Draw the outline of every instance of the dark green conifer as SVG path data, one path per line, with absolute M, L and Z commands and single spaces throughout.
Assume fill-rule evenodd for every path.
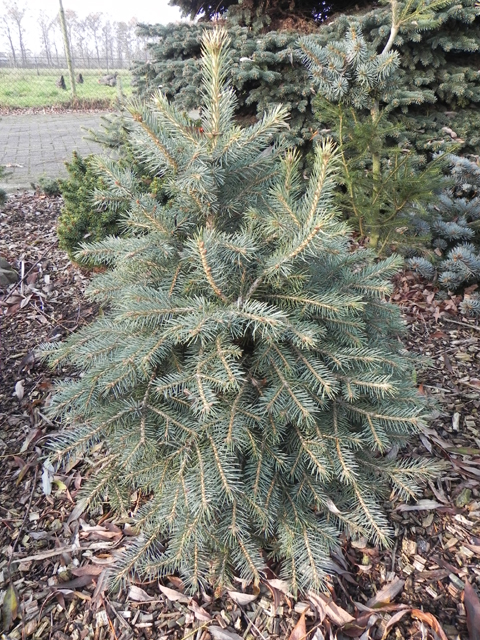
M 317 97 L 313 104 L 317 117 L 330 126 L 341 157 L 341 180 L 343 188 L 337 192 L 337 199 L 345 217 L 352 221 L 362 239 L 368 237 L 370 246 L 380 254 L 390 251 L 392 244 L 407 243 L 409 214 L 414 207 L 417 211 L 430 201 L 435 190 L 439 190 L 443 182 L 438 158 L 422 167 L 426 160 L 418 156 L 407 142 L 405 129 L 391 118 L 392 103 L 407 105 L 420 99 L 417 91 L 406 91 L 399 74 L 401 59 L 393 45 L 403 27 L 412 23 L 422 24 L 443 2 L 401 7 L 392 0 L 391 29 L 381 52 L 366 41 L 358 25 L 354 23 L 342 40 L 320 47 L 313 35 L 299 39 L 299 46 L 317 91 Z
M 401 89 L 392 102 L 393 114 L 403 121 L 411 143 L 421 152 L 433 152 L 444 149 L 454 139 L 460 149 L 475 153 L 480 151 L 480 25 L 480 9 L 474 0 L 462 0 L 457 3 L 429 3 L 436 11 L 416 24 L 404 25 L 395 38 L 395 48 L 400 54 L 400 67 L 397 73 Z M 261 117 L 265 108 L 279 103 L 287 104 L 291 113 L 291 130 L 296 144 L 310 140 L 318 126 L 311 112 L 311 99 L 314 94 L 300 59 L 295 56 L 296 40 L 305 34 L 305 29 L 295 29 L 292 23 L 288 29 L 258 33 L 251 29 L 239 26 L 242 22 L 233 17 L 226 20 L 232 44 L 232 82 L 239 96 L 237 116 L 242 117 Z M 172 25 L 140 25 L 139 34 L 146 38 L 150 59 L 148 63 L 138 62 L 133 71 L 138 92 L 145 98 L 159 86 L 184 110 L 196 109 L 200 103 L 200 43 L 203 31 L 212 27 L 208 23 Z M 319 46 L 343 40 L 352 27 L 359 28 L 368 45 L 380 51 L 386 45 L 391 29 L 391 8 L 380 6 L 368 11 L 350 11 L 326 24 L 311 29 Z M 407 5 L 414 10 L 420 2 Z M 398 2 L 399 7 L 408 6 Z
M 120 233 L 118 208 L 102 207 L 94 203 L 94 194 L 96 189 L 101 189 L 102 181 L 95 169 L 95 161 L 94 156 L 81 157 L 78 153 L 74 152 L 71 162 L 66 163 L 68 178 L 60 181 L 60 188 L 64 203 L 59 219 L 57 231 L 61 247 L 73 258 L 82 243 L 88 238 L 90 242 L 102 239 L 109 235 Z

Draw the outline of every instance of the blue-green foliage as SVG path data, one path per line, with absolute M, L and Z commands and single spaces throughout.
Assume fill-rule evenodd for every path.
M 265 110 L 281 103 L 290 111 L 290 138 L 292 143 L 300 143 L 311 137 L 313 132 L 310 108 L 310 99 L 313 94 L 307 72 L 296 58 L 296 42 L 299 35 L 295 32 L 271 32 L 264 34 L 256 34 L 250 28 L 233 25 L 228 30 L 231 43 L 231 56 L 230 69 L 232 85 L 237 93 L 237 117 L 247 122 L 262 116 Z M 146 98 L 158 87 L 170 98 L 175 100 L 177 107 L 187 111 L 197 109 L 201 103 L 202 79 L 200 59 L 202 35 L 212 29 L 212 25 L 207 23 L 173 25 L 140 25 L 139 34 L 147 39 L 150 61 L 146 63 L 139 63 L 133 68 L 134 83 L 139 96 Z
M 476 72 L 480 66 L 480 9 L 475 6 L 475 0 L 462 0 L 458 4 L 446 3 L 427 19 L 404 26 L 395 39 L 395 49 L 401 52 L 401 66 L 397 75 L 399 89 L 390 105 L 395 115 L 403 121 L 411 142 L 420 151 L 436 151 L 444 148 L 452 138 L 447 129 L 456 134 L 456 143 L 471 151 L 480 149 L 480 116 L 477 106 L 480 102 L 480 75 Z M 231 25 L 229 32 L 232 43 L 232 82 L 238 94 L 237 116 L 247 118 L 260 117 L 265 108 L 281 103 L 287 106 L 291 114 L 291 136 L 297 143 L 308 141 L 319 126 L 312 114 L 310 103 L 314 93 L 300 59 L 295 56 L 295 41 L 304 33 L 290 30 L 259 33 L 245 27 Z M 146 38 L 150 61 L 136 64 L 133 71 L 138 93 L 145 98 L 160 85 L 169 97 L 174 97 L 179 107 L 188 110 L 197 108 L 200 100 L 200 42 L 203 31 L 212 27 L 209 23 L 171 25 L 140 25 L 139 34 Z M 390 8 L 377 7 L 369 12 L 342 16 L 311 31 L 319 46 L 344 40 L 352 27 L 356 25 L 373 49 L 382 48 L 390 32 L 391 20 Z
M 436 471 L 424 460 L 400 456 L 399 449 L 421 425 L 424 405 L 411 381 L 415 360 L 406 353 L 399 339 L 403 327 L 398 309 L 385 301 L 400 260 L 393 256 L 381 262 L 368 250 L 352 251 L 347 225 L 339 220 L 333 200 L 339 160 L 329 139 L 317 146 L 310 178 L 304 178 L 299 155 L 278 138 L 287 125 L 287 111 L 279 106 L 267 112 L 257 123 L 243 129 L 234 118 L 238 104 L 227 78 L 231 65 L 224 31 L 206 31 L 202 64 L 203 103 L 196 123 L 180 112 L 158 91 L 150 104 L 132 103 L 129 131 L 132 148 L 153 174 L 162 177 L 168 200 L 162 203 L 143 190 L 137 174 L 111 161 L 97 161 L 103 185 L 96 198 L 126 203 L 128 235 L 85 246 L 78 258 L 101 260 L 112 268 L 92 281 L 89 296 L 105 305 L 105 315 L 50 350 L 51 365 L 69 362 L 82 374 L 76 381 L 62 383 L 54 398 L 52 412 L 64 420 L 65 428 L 52 446 L 64 462 L 101 445 L 106 456 L 83 492 L 87 506 L 109 499 L 111 507 L 123 514 L 130 512 L 132 491 L 142 495 L 142 506 L 134 517 L 140 534 L 117 564 L 117 578 L 125 578 L 133 569 L 146 578 L 178 572 L 192 591 L 208 583 L 229 584 L 234 576 L 258 583 L 270 559 L 281 562 L 280 576 L 290 582 L 292 590 L 321 589 L 340 530 L 387 545 L 392 533 L 382 505 L 392 491 L 404 500 L 418 493 L 420 480 Z
M 421 255 L 410 258 L 407 262 L 408 266 L 416 270 L 424 277 L 431 280 L 437 276 L 439 285 L 446 289 L 453 291 L 480 281 L 480 167 L 477 162 L 457 156 L 451 156 L 451 184 L 438 199 L 431 204 L 429 217 L 420 222 L 414 218 L 412 222 L 421 234 L 430 237 L 432 251 L 430 260 Z M 465 310 L 477 311 L 478 307 L 477 295 L 464 300 Z

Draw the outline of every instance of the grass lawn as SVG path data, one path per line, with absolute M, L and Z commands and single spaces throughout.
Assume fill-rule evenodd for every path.
M 69 76 L 67 70 L 37 69 L 8 69 L 0 68 L 0 107 L 43 107 L 60 105 L 71 102 L 71 97 Z M 107 74 L 107 70 L 89 69 L 75 69 L 75 76 L 81 73 L 84 80 L 83 84 L 77 84 L 77 96 L 79 100 L 91 102 L 93 107 L 96 101 L 112 101 L 117 97 L 119 87 L 118 80 L 121 80 L 122 92 L 127 96 L 131 94 L 131 73 L 127 70 L 118 70 L 117 87 L 104 86 L 98 83 L 99 78 Z M 67 90 L 59 89 L 56 84 L 62 74 L 64 77 Z M 111 69 L 108 74 L 115 73 Z

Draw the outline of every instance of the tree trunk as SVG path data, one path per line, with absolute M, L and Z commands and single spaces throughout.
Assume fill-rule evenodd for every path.
M 60 10 L 60 20 L 62 29 L 62 33 L 64 42 L 65 54 L 70 78 L 72 98 L 75 100 L 77 96 L 76 92 L 76 88 L 75 79 L 71 55 L 70 46 L 66 25 L 65 16 L 63 7 L 62 0 L 59 0 Z
M 27 59 L 25 47 L 23 40 L 23 35 L 21 25 L 19 20 L 17 23 L 20 49 L 22 61 L 23 66 L 26 67 L 27 65 Z

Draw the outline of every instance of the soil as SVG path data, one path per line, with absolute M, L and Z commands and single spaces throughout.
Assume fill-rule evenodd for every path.
M 184 594 L 182 581 L 176 576 L 144 585 L 132 579 L 114 591 L 108 588 L 108 571 L 117 556 L 136 535 L 131 523 L 116 519 L 106 504 L 94 513 L 83 514 L 79 491 L 97 462 L 94 450 L 87 460 L 70 462 L 65 469 L 53 470 L 46 461 L 48 437 L 60 428 L 50 421 L 46 411 L 56 379 L 75 375 L 66 369 L 51 371 L 38 359 L 39 345 L 59 340 L 94 318 L 98 309 L 83 296 L 90 278 L 70 262 L 58 245 L 55 229 L 62 198 L 29 193 L 13 195 L 0 210 L 0 252 L 19 272 L 22 281 L 0 292 L 1 349 L 0 354 L 0 470 L 0 599 L 2 603 L 4 638 L 54 640 L 114 639 L 215 640 L 261 639 L 318 640 L 325 638 L 386 638 L 479 639 L 474 617 L 480 615 L 480 603 L 475 593 L 480 587 L 480 331 L 479 323 L 461 314 L 458 296 L 439 297 L 438 292 L 409 272 L 398 275 L 392 300 L 402 308 L 408 328 L 405 339 L 408 348 L 429 357 L 433 365 L 418 374 L 418 389 L 435 401 L 429 425 L 410 445 L 411 453 L 444 461 L 446 470 L 436 482 L 427 485 L 419 502 L 404 504 L 392 499 L 386 506 L 396 533 L 392 549 L 380 549 L 364 541 L 343 540 L 342 555 L 334 558 L 338 572 L 328 581 L 329 591 L 321 597 L 306 593 L 296 601 L 272 572 L 257 589 L 238 580 L 232 592 L 206 592 L 192 598 Z

